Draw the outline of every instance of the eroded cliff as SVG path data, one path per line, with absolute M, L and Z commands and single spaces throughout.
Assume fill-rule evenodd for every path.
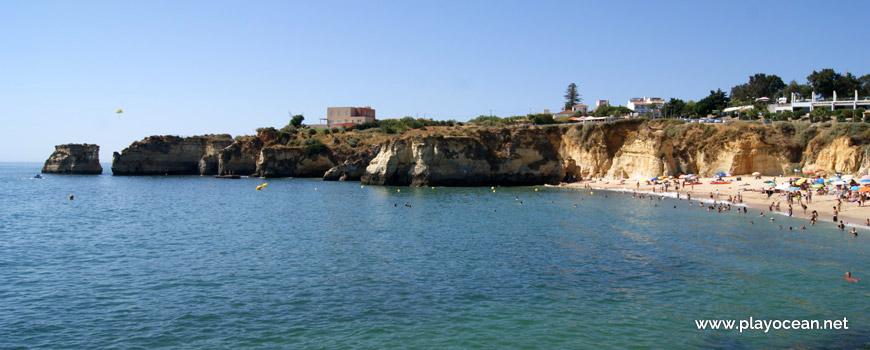
M 102 174 L 102 168 L 99 162 L 99 146 L 94 144 L 66 144 L 55 146 L 55 150 L 52 154 L 46 161 L 41 171 L 43 173 L 72 174 Z

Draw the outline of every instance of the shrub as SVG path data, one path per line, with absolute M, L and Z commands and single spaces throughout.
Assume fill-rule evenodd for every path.
M 309 129 L 308 134 L 312 136 L 316 134 L 318 132 L 314 129 Z
M 305 147 L 305 152 L 310 155 L 318 154 L 326 152 L 329 149 L 326 145 L 319 141 L 310 144 L 306 146 Z

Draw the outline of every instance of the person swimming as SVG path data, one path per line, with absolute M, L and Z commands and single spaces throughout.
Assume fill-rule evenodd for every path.
M 849 232 L 855 236 L 857 237 L 857 231 L 855 227 L 853 227 Z
M 851 274 L 848 270 L 844 278 L 847 281 L 852 282 L 856 282 L 859 280 L 852 277 L 851 278 Z

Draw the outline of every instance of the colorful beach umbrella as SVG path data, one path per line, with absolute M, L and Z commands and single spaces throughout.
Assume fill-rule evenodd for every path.
M 757 176 L 761 175 L 761 173 L 759 172 L 754 172 L 750 175 Z
M 824 183 L 824 179 L 823 178 L 819 178 L 817 179 L 812 183 L 817 184 L 822 184 Z
M 870 183 L 870 179 L 861 179 L 863 180 L 859 180 L 858 182 L 863 183 Z
M 855 191 L 857 191 L 862 187 L 858 186 L 852 186 L 851 185 L 850 190 Z
M 861 187 L 858 191 L 860 193 L 870 192 L 870 187 L 866 187 L 865 185 L 865 187 Z
M 845 182 L 840 180 L 841 181 L 835 181 L 831 182 L 831 185 L 838 186 L 847 184 Z
M 771 182 L 768 182 L 764 184 L 768 187 L 772 187 L 775 186 L 775 183 Z
M 816 184 L 811 186 L 814 188 L 820 188 L 825 186 L 822 184 Z
M 802 179 L 798 179 L 795 183 L 795 185 L 800 185 L 807 181 L 807 178 L 800 178 Z
M 798 187 L 790 187 L 787 191 L 791 192 L 794 191 L 798 191 L 801 189 Z
M 780 190 L 785 190 L 789 188 L 790 186 L 789 184 L 785 183 L 775 186 L 775 189 Z
M 722 172 L 724 173 L 720 173 L 715 176 L 719 177 L 725 177 L 727 176 L 726 173 Z
M 870 175 L 865 175 L 861 177 L 861 180 L 870 180 Z

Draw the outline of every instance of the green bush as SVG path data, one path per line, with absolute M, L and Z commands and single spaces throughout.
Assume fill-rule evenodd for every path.
M 305 152 L 310 155 L 319 154 L 328 151 L 328 147 L 320 141 L 315 141 L 317 142 L 305 146 Z
M 555 121 L 552 114 L 534 114 L 529 116 L 529 120 L 532 124 L 539 125 L 553 124 L 556 122 Z
M 308 134 L 312 136 L 316 135 L 317 131 L 314 129 L 309 129 Z

